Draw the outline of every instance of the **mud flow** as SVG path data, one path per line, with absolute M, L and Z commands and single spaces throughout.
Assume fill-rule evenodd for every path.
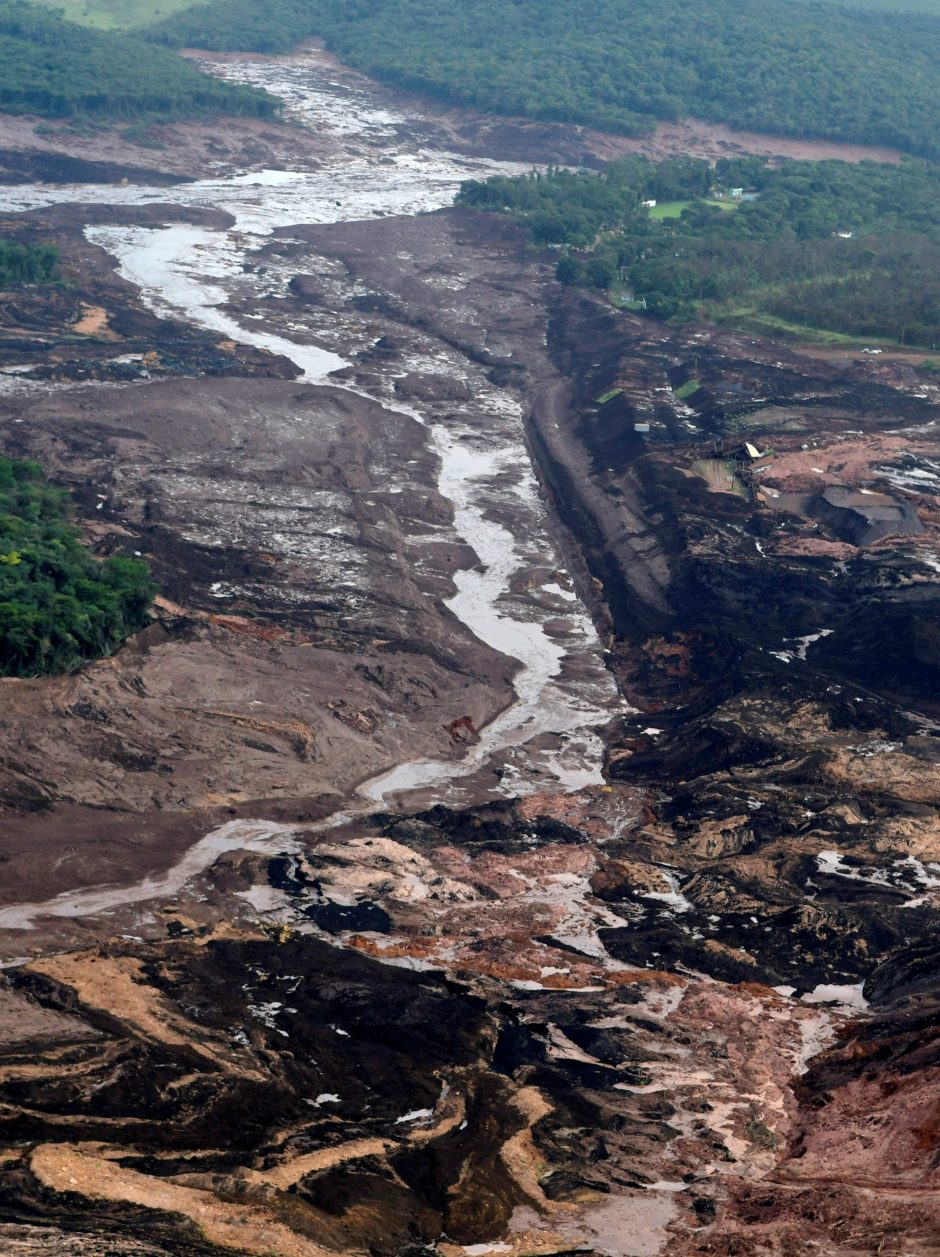
M 152 624 L 114 656 L 67 678 L 0 682 L 0 1253 L 92 1257 L 559 1254 L 931 1254 L 936 1246 L 936 938 L 940 867 L 937 639 L 940 391 L 914 357 L 810 352 L 711 328 L 669 329 L 556 286 L 552 266 L 501 220 L 449 208 L 461 179 L 610 154 L 584 132 L 438 114 L 380 89 L 314 50 L 293 58 L 214 58 L 213 71 L 283 96 L 289 125 L 231 141 L 213 168 L 198 136 L 170 161 L 57 168 L 7 159 L 4 229 L 58 246 L 67 285 L 10 299 L 0 311 L 0 430 L 5 454 L 34 458 L 70 489 L 94 552 L 145 555 L 162 587 Z M 753 147 L 758 139 L 678 129 L 659 137 L 663 145 Z

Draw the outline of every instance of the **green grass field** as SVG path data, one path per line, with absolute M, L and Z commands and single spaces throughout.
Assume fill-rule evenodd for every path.
M 668 218 L 679 218 L 684 210 L 692 206 L 695 202 L 691 200 L 661 202 L 649 210 L 649 218 L 656 220 L 660 220 Z
M 56 10 L 63 16 L 74 22 L 101 30 L 129 30 L 142 28 L 192 6 L 194 0 L 139 0 L 31 0 L 39 6 Z
M 661 220 L 669 218 L 679 218 L 684 210 L 696 204 L 707 204 L 728 211 L 736 210 L 741 202 L 709 198 L 698 201 L 692 200 L 684 200 L 661 202 L 649 210 L 649 218 L 656 220 Z
M 789 321 L 753 307 L 739 307 L 733 314 L 725 310 L 715 312 L 714 319 L 719 325 L 733 327 L 739 330 L 772 337 L 780 337 L 813 344 L 843 346 L 847 348 L 875 347 L 917 349 L 917 346 L 903 345 L 900 340 L 884 337 L 851 335 L 822 327 L 816 327 Z

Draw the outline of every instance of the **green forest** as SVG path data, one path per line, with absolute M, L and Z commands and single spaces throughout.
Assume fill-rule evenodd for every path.
M 857 7 L 865 9 L 873 9 L 895 13 L 913 12 L 940 16 L 940 0 L 841 0 L 850 7 Z
M 56 10 L 70 20 L 103 29 L 133 29 L 153 24 L 199 3 L 199 0 L 32 0 L 32 2 Z M 940 0 L 830 0 L 835 6 L 856 7 L 899 13 L 910 12 L 940 15 Z M 295 7 L 298 15 L 297 22 L 302 24 L 307 19 L 303 10 L 309 10 L 310 4 L 300 2 Z
M 86 117 L 90 119 L 165 119 L 221 113 L 274 116 L 280 102 L 266 93 L 208 77 L 169 50 L 123 34 L 93 31 L 64 20 L 53 12 L 18 0 L 0 0 L 0 110 L 9 113 L 28 113 L 54 117 Z
M 719 161 L 714 171 L 703 161 L 677 157 L 655 165 L 639 157 L 615 162 L 601 174 L 560 170 L 465 183 L 457 197 L 461 205 L 510 215 L 537 244 L 564 247 L 556 267 L 561 281 L 627 293 L 657 316 L 681 320 L 708 318 L 887 339 L 934 348 L 940 344 L 940 167 L 914 160 L 893 164 L 789 161 L 774 169 L 762 157 Z M 675 217 L 657 217 L 640 202 L 652 199 L 674 205 Z M 732 200 L 730 189 L 745 189 L 749 199 Z
M 263 92 L 207 77 L 160 45 L 286 53 L 304 38 L 321 37 L 343 60 L 387 82 L 431 95 L 445 102 L 640 135 L 650 131 L 656 120 L 691 116 L 772 133 L 891 145 L 922 156 L 940 157 L 940 0 L 917 0 L 927 12 L 905 12 L 888 0 L 833 6 L 802 0 L 543 0 L 212 0 L 188 5 L 185 0 L 61 0 L 62 18 L 52 1 L 0 0 L 0 110 L 113 119 L 170 118 L 218 112 L 270 116 L 278 103 Z M 106 27 L 135 27 L 135 35 Z
M 146 565 L 135 558 L 113 557 L 99 563 L 80 542 L 78 530 L 70 523 L 68 495 L 46 483 L 37 464 L 0 457 L 0 676 L 28 676 L 57 673 L 73 669 L 86 660 L 110 654 L 130 634 L 145 626 L 155 590 Z
M 24 245 L 0 237 L 0 288 L 7 288 L 27 284 L 38 284 L 51 282 L 57 278 L 58 251 L 49 246 L 39 245 Z
M 287 52 L 301 38 L 318 35 L 345 61 L 393 84 L 489 111 L 586 124 L 632 135 L 649 130 L 655 119 L 674 119 L 686 115 L 766 132 L 890 145 L 925 156 L 940 156 L 940 21 L 936 17 L 827 6 L 790 0 L 581 0 L 310 0 L 213 0 L 186 10 L 152 28 L 152 37 L 213 48 Z

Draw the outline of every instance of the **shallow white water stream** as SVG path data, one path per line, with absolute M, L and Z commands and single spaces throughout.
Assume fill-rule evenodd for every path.
M 290 853 L 300 849 L 293 828 L 264 821 L 241 820 L 231 822 L 209 833 L 187 851 L 180 861 L 164 874 L 148 877 L 128 887 L 98 887 L 75 892 L 66 892 L 42 903 L 16 904 L 0 910 L 0 929 L 33 930 L 35 917 L 79 918 L 93 916 L 137 903 L 155 900 L 165 900 L 177 894 L 191 879 L 207 869 L 224 853 L 234 850 L 256 852 L 260 854 Z
M 313 345 L 304 345 L 270 334 L 256 331 L 233 318 L 222 308 L 227 298 L 225 289 L 210 282 L 213 276 L 222 278 L 229 274 L 241 255 L 219 232 L 188 226 L 176 226 L 157 229 L 96 227 L 87 229 L 88 238 L 106 249 L 120 260 L 122 276 L 140 287 L 152 308 L 162 313 L 185 314 L 188 320 L 232 339 L 288 357 L 298 365 L 309 379 L 320 379 L 348 364 L 340 356 Z
M 484 728 L 481 739 L 462 760 L 428 758 L 402 764 L 360 786 L 360 795 L 377 803 L 400 792 L 435 786 L 475 772 L 494 752 L 531 740 L 542 732 L 569 733 L 582 729 L 582 753 L 577 764 L 569 767 L 559 756 L 548 759 L 557 781 L 567 790 L 600 782 L 601 740 L 589 732 L 589 726 L 610 717 L 610 706 L 591 707 L 554 684 L 567 649 L 548 634 L 540 622 L 514 618 L 499 603 L 521 561 L 516 542 L 509 530 L 487 516 L 476 500 L 476 487 L 519 458 L 520 448 L 510 445 L 492 450 L 469 450 L 445 427 L 433 427 L 432 440 L 441 462 L 439 489 L 453 503 L 456 529 L 482 560 L 481 566 L 456 573 L 457 592 L 446 605 L 482 640 L 523 665 L 514 682 L 517 700 Z M 586 613 L 570 608 L 565 615 L 586 636 L 594 632 Z

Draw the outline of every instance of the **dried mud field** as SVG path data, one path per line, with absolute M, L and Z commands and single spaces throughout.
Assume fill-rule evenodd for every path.
M 60 186 L 30 182 L 47 167 L 15 164 L 0 198 L 4 230 L 60 248 L 66 287 L 7 295 L 0 309 L 0 449 L 39 460 L 71 492 L 94 551 L 146 555 L 162 588 L 153 623 L 113 657 L 65 678 L 0 683 L 0 1253 L 14 1257 L 432 1257 L 693 1257 L 930 1257 L 940 1251 L 937 928 L 940 899 L 938 389 L 914 359 L 834 358 L 713 328 L 670 329 L 555 285 L 551 265 L 501 221 L 447 208 L 459 180 L 515 163 L 605 156 L 598 139 L 562 129 L 424 113 L 313 52 L 294 59 L 215 59 L 216 71 L 281 92 L 289 117 L 255 152 L 179 153 L 174 171 L 62 170 Z M 675 135 L 678 148 L 745 139 Z

